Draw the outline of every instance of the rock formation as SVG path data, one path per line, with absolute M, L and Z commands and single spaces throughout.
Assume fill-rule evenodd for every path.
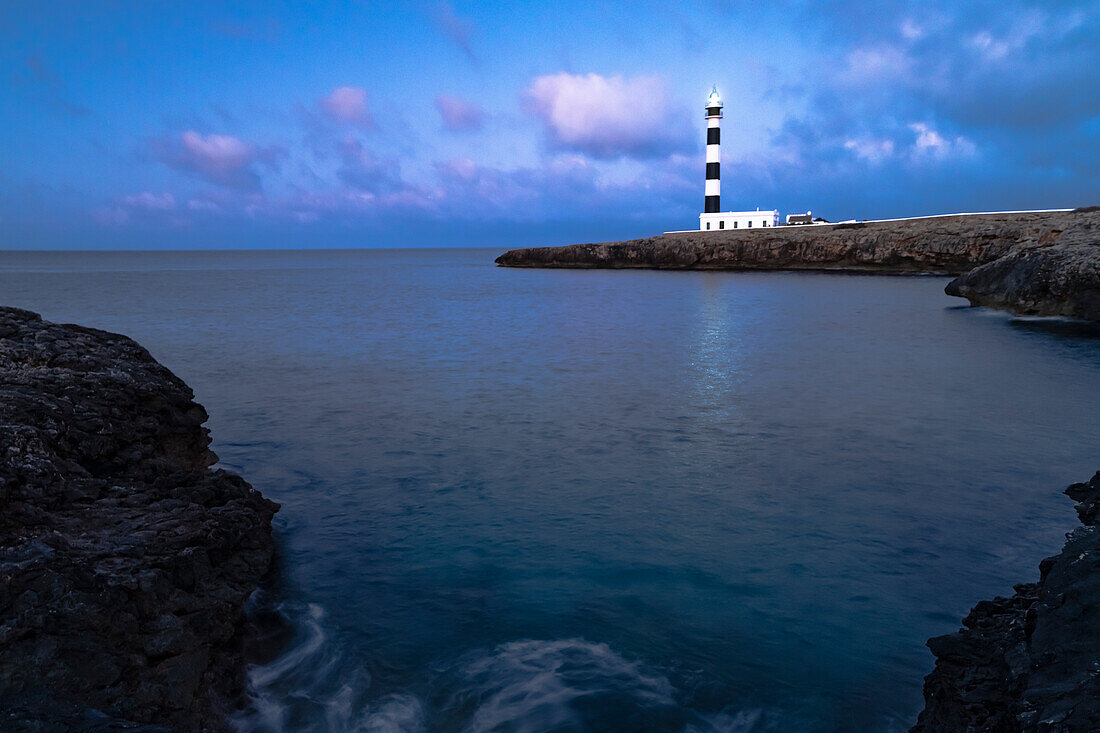
M 948 284 L 945 290 L 948 294 L 966 298 L 974 305 L 1010 310 L 1018 314 L 1066 316 L 1100 322 L 1100 214 L 1092 211 L 1080 213 L 1066 230 L 1049 246 L 1034 244 L 1022 245 L 992 262 L 979 266 Z
M 1020 314 L 1061 315 L 1100 321 L 1100 207 L 1089 207 L 1067 212 L 949 216 L 900 221 L 671 233 L 658 237 L 625 241 L 510 250 L 496 259 L 498 265 L 510 267 L 568 268 L 743 270 L 805 270 L 899 274 L 925 273 L 961 275 L 946 287 L 947 294 L 968 298 L 972 304 L 1011 310 Z
M 127 337 L 78 326 L 52 324 L 29 312 L 0 307 L 0 685 L 0 728 L 33 730 L 110 729 L 161 730 L 130 725 L 140 723 L 190 730 L 223 728 L 223 712 L 244 686 L 239 630 L 243 604 L 268 569 L 274 549 L 270 520 L 278 508 L 237 476 L 209 468 L 217 459 L 208 448 L 207 415 L 186 385 Z
M 495 260 L 501 266 L 522 267 L 699 269 L 750 270 L 816 270 L 856 272 L 961 274 L 1021 247 L 1042 247 L 1056 244 L 1065 231 L 1100 222 L 1100 213 L 1088 211 L 943 217 L 888 222 L 671 233 L 658 237 L 628 241 L 511 250 Z
M 1087 483 L 1072 484 L 1065 492 L 1078 503 L 1077 512 L 1083 525 L 1069 534 L 1062 552 L 1041 562 L 1039 583 L 1016 586 L 1014 596 L 979 602 L 963 622 L 965 628 L 954 634 L 933 638 L 927 643 L 937 659 L 933 672 L 925 679 L 924 693 L 926 705 L 911 733 L 954 731 L 1016 731 L 1079 732 L 1100 730 L 1100 528 L 1100 472 Z

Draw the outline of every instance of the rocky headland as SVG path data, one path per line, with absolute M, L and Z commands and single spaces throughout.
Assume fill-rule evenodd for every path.
M 220 730 L 244 683 L 241 629 L 243 605 L 271 565 L 274 548 L 270 521 L 278 508 L 236 475 L 209 468 L 216 461 L 204 423 L 208 416 L 188 387 L 130 338 L 89 328 L 50 323 L 27 311 L 0 307 L 0 728 L 7 730 Z
M 1077 502 L 1076 511 L 1083 525 L 1068 534 L 1062 553 L 1041 561 L 1039 582 L 1016 586 L 1014 596 L 979 602 L 963 621 L 964 628 L 954 634 L 933 638 L 927 643 L 937 660 L 933 672 L 925 679 L 925 707 L 911 733 L 950 731 L 1034 731 L 1074 733 L 1100 730 L 1100 528 L 1100 472 L 1087 483 L 1072 484 L 1065 493 Z
M 895 221 L 674 233 L 629 241 L 518 249 L 506 252 L 496 259 L 497 265 L 511 267 L 706 270 L 801 270 L 858 273 L 961 275 L 947 287 L 947 293 L 968 298 L 972 304 L 1002 308 L 1025 314 L 1064 315 L 1100 321 L 1100 207 L 1091 207 L 1064 212 L 1012 213 L 938 217 Z
M 1055 241 L 1049 245 L 1021 244 L 997 259 L 978 266 L 949 283 L 945 290 L 948 294 L 966 298 L 974 305 L 1010 310 L 1019 314 L 1064 316 L 1100 322 L 1100 207 L 1091 207 L 1088 211 L 1079 211 L 1073 225 L 1061 232 Z

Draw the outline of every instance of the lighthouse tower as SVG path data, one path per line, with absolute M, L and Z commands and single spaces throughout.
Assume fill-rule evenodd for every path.
M 723 105 L 715 84 L 706 102 L 707 133 L 705 197 L 704 213 L 720 213 L 720 126 Z
M 715 85 L 708 97 L 705 105 L 707 126 L 705 197 L 704 209 L 700 216 L 699 230 L 712 230 L 765 228 L 779 226 L 779 215 L 777 210 L 735 211 L 722 211 L 720 203 L 720 124 L 723 114 L 723 104 Z

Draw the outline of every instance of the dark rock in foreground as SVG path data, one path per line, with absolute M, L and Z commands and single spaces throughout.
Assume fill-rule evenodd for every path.
M 673 233 L 658 237 L 618 242 L 518 249 L 507 252 L 496 259 L 497 265 L 513 267 L 582 268 L 630 268 L 732 270 L 813 270 L 851 272 L 961 274 L 1021 247 L 1043 247 L 1057 244 L 1066 233 L 1100 222 L 1100 212 L 1078 211 L 1042 213 L 948 216 L 892 222 L 868 222 L 859 226 L 825 225 Z
M 0 309 L 0 728 L 41 730 L 90 729 L 155 729 L 128 725 L 136 722 L 187 730 L 224 728 L 223 710 L 243 688 L 239 631 L 243 604 L 268 569 L 274 549 L 270 521 L 277 508 L 237 476 L 208 468 L 217 459 L 208 449 L 207 415 L 188 387 L 129 338 L 93 329 L 48 323 L 26 310 Z
M 934 638 L 927 643 L 937 659 L 935 668 L 924 683 L 925 708 L 911 732 L 974 731 L 1100 731 L 1100 528 L 1100 472 L 1088 484 L 1072 484 L 1065 492 L 1078 503 L 1077 512 L 1084 526 L 1071 532 L 1061 553 L 1041 562 L 1039 583 L 1017 586 L 1013 597 L 980 602 L 963 621 L 965 628 L 955 634 Z
M 977 268 L 949 283 L 945 290 L 948 294 L 967 298 L 972 305 L 1007 309 L 1019 314 L 1066 316 L 1100 322 L 1100 215 L 1082 214 L 1080 223 L 1065 232 L 1050 246 L 1025 246 Z

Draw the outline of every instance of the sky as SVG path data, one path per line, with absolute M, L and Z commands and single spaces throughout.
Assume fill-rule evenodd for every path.
M 830 220 L 887 218 L 967 211 L 1061 208 L 1100 204 L 1100 1 L 859 3 L 852 0 L 755 3 L 709 0 L 674 2 L 279 2 L 1 0 L 0 10 L 0 249 L 180 249 L 535 245 L 622 239 L 697 227 L 704 186 L 705 100 L 713 84 L 723 96 L 722 209 L 779 209 L 781 215 L 809 210 Z

